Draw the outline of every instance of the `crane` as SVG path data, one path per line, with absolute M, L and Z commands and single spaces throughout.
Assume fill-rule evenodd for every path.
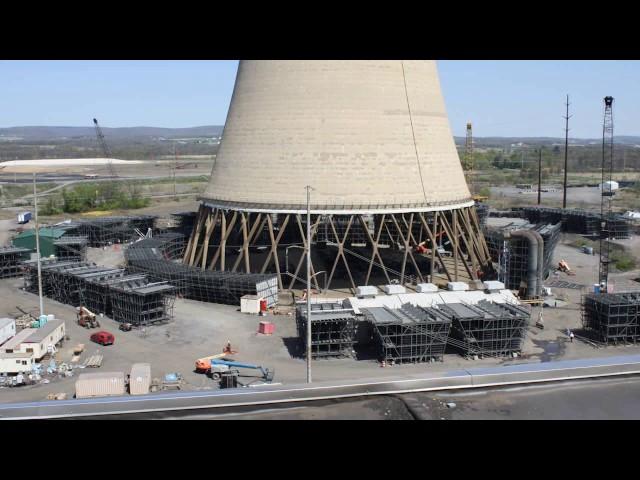
M 97 139 L 99 144 L 102 149 L 106 159 L 107 159 L 107 168 L 110 176 L 117 178 L 118 175 L 112 162 L 112 155 L 110 150 L 105 140 L 105 138 L 96 118 L 94 118 L 93 121 L 95 127 Z
M 608 282 L 610 259 L 610 245 L 609 240 L 610 232 L 609 225 L 612 209 L 613 191 L 611 187 L 611 183 L 613 174 L 614 136 L 613 123 L 613 106 L 614 98 L 608 95 L 604 100 L 603 140 L 602 147 L 602 157 L 601 214 L 600 251 L 599 274 L 599 283 L 601 286 L 601 292 L 605 293 L 608 292 Z M 609 191 L 605 190 L 608 184 Z M 609 183 L 605 183 L 607 178 Z

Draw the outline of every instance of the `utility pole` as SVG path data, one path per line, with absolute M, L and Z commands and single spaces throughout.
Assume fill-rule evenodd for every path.
M 175 159 L 173 171 L 173 190 L 174 200 L 176 197 L 176 171 L 178 164 L 177 151 L 176 147 L 176 143 L 174 141 L 174 159 Z
M 43 299 L 42 288 L 41 265 L 40 252 L 39 231 L 38 212 L 37 195 L 36 180 L 36 173 L 33 173 L 33 181 L 34 203 L 35 227 L 36 244 L 37 262 L 38 284 L 39 300 L 39 304 L 40 316 L 44 315 Z
M 569 114 L 569 96 L 567 93 L 566 106 L 566 115 L 562 118 L 564 118 L 566 122 L 565 127 L 565 142 L 564 171 L 563 194 L 563 209 L 567 209 L 567 194 L 568 172 L 568 148 L 569 120 L 571 117 Z
M 541 173 L 542 161 L 542 148 L 540 148 L 539 151 L 538 172 L 538 195 L 537 204 L 540 205 L 541 203 L 541 181 L 542 177 Z
M 307 334 L 306 356 L 307 370 L 307 383 L 312 383 L 311 367 L 312 349 L 311 347 L 312 339 L 311 305 L 311 226 L 310 203 L 310 194 L 312 187 L 306 185 L 307 195 L 307 229 L 306 233 L 307 239 L 306 265 L 307 297 L 307 324 L 306 328 Z
M 465 166 L 467 170 L 468 174 L 469 181 L 469 185 L 472 195 L 474 192 L 474 179 L 473 177 L 474 173 L 473 144 L 472 123 L 468 121 L 466 128 L 465 155 Z

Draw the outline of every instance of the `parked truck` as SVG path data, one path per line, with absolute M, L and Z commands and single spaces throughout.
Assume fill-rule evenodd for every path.
M 18 214 L 17 216 L 17 220 L 18 224 L 25 224 L 29 222 L 31 220 L 32 216 L 31 212 L 27 211 L 28 212 L 23 212 Z

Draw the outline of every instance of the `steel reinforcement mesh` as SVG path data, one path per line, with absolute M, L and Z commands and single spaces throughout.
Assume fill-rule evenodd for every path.
M 482 301 L 474 305 L 460 303 L 456 304 L 442 304 L 437 307 L 444 315 L 452 321 L 452 331 L 449 343 L 463 355 L 467 357 L 502 357 L 521 352 L 530 318 L 530 313 L 522 307 L 508 304 L 499 304 Z
M 588 294 L 583 297 L 582 306 L 582 323 L 586 331 L 605 344 L 636 343 L 640 340 L 640 292 L 632 292 L 630 293 L 614 293 Z
M 70 260 L 85 261 L 87 257 L 87 237 L 82 237 L 70 236 L 65 234 L 64 236 L 54 242 L 55 252 L 56 259 L 65 261 Z
M 395 363 L 415 363 L 442 360 L 448 340 L 452 323 L 451 319 L 435 308 L 427 308 L 417 307 L 410 304 L 405 304 L 399 309 L 392 309 L 385 307 L 363 309 L 364 318 L 373 326 L 374 339 L 380 360 Z
M 339 303 L 323 303 L 311 305 L 311 350 L 313 359 L 332 357 L 336 358 L 353 356 L 353 347 L 355 342 L 356 320 L 352 310 L 343 308 Z M 307 332 L 307 315 L 306 306 L 298 306 L 296 312 L 297 331 L 302 344 L 306 346 Z
M 170 234 L 164 238 L 156 237 L 139 241 L 129 246 L 125 251 L 125 258 L 127 262 L 127 268 L 130 272 L 147 274 L 154 282 L 166 281 L 176 287 L 177 292 L 183 297 L 203 302 L 236 305 L 240 305 L 240 298 L 245 295 L 256 295 L 265 299 L 269 307 L 275 306 L 278 301 L 278 283 L 276 274 L 259 274 L 222 271 L 202 270 L 196 267 L 191 267 L 171 260 L 181 256 L 172 257 L 172 251 L 178 252 L 179 249 L 172 250 L 176 239 Z

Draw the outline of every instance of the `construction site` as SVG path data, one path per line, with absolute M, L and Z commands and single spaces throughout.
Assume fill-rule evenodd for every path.
M 194 198 L 101 216 L 59 215 L 44 219 L 37 211 L 37 194 L 33 219 L 18 227 L 14 218 L 0 222 L 6 242 L 0 249 L 0 313 L 16 330 L 0 341 L 0 397 L 7 402 L 128 395 L 134 395 L 133 378 L 148 378 L 141 394 L 172 390 L 211 390 L 309 382 L 325 381 L 445 372 L 451 369 L 620 355 L 621 349 L 635 348 L 640 335 L 640 268 L 617 269 L 616 252 L 640 253 L 636 224 L 615 208 L 615 197 L 603 189 L 599 211 L 536 205 L 497 210 L 478 194 L 462 165 L 473 161 L 473 139 L 468 137 L 464 158 L 456 151 L 434 61 L 241 61 L 232 103 L 207 186 Z M 604 99 L 602 182 L 612 181 L 613 136 L 611 96 Z M 60 320 L 65 334 L 43 347 L 46 354 L 37 358 L 26 340 L 41 328 L 54 328 Z M 108 156 L 108 140 L 94 119 L 98 141 Z M 117 177 L 120 165 L 108 163 L 111 177 Z M 110 382 L 116 390 L 108 391 L 97 387 Z M 99 368 L 100 374 L 86 373 L 83 368 Z M 84 385 L 95 377 L 96 387 Z

